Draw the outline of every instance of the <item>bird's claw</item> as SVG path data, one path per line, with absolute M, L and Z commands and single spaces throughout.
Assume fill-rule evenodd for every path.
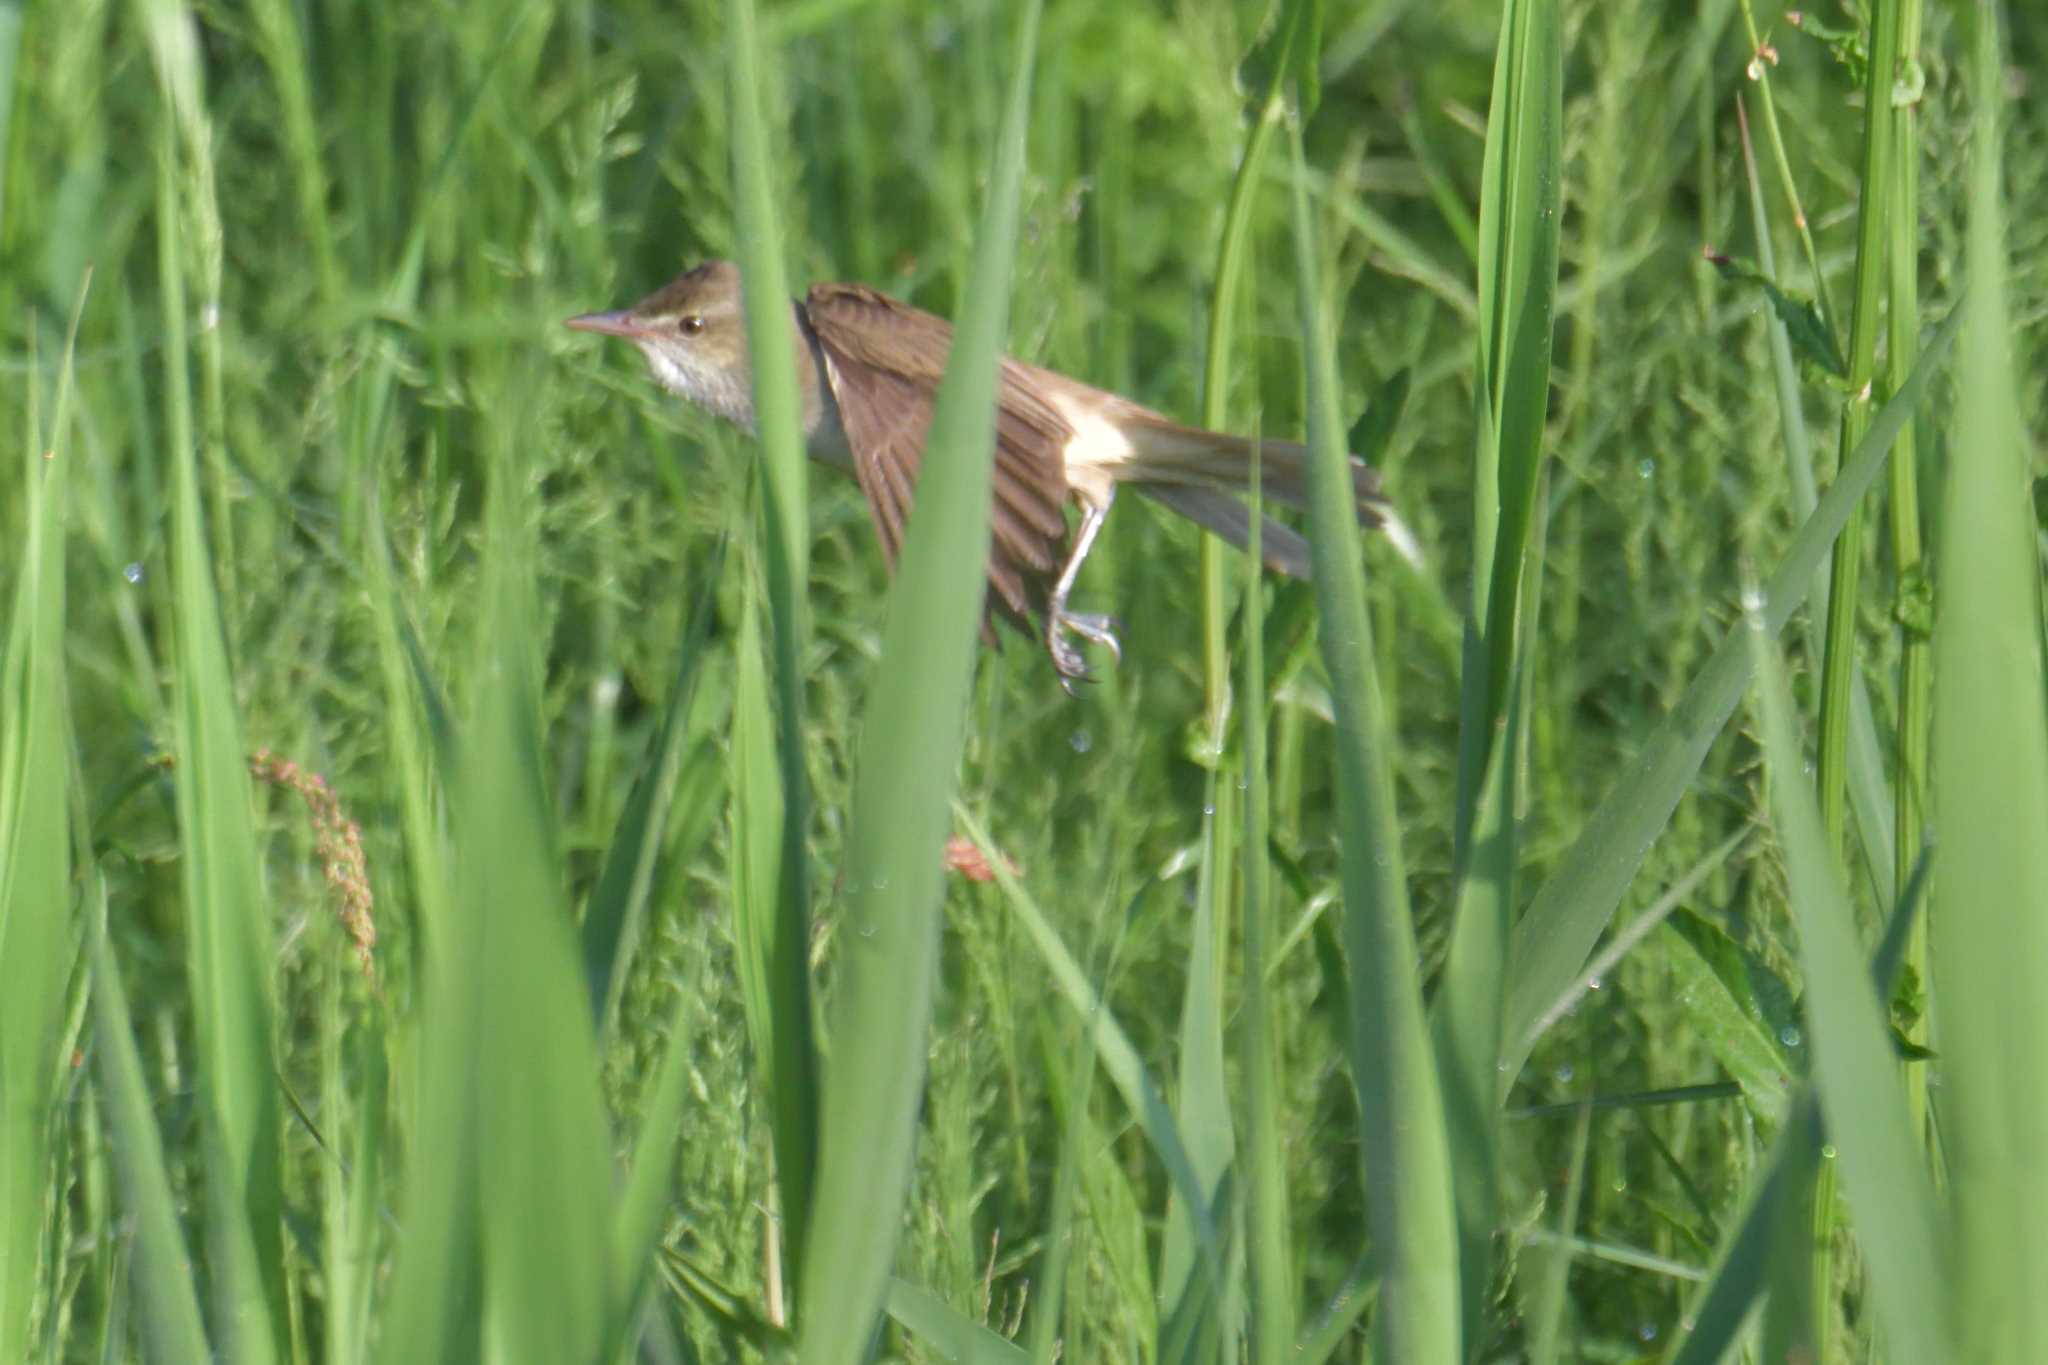
M 1047 629 L 1046 643 L 1063 688 L 1071 695 L 1076 695 L 1075 683 L 1095 681 L 1094 676 L 1081 653 L 1067 637 L 1070 632 L 1108 649 L 1114 663 L 1121 664 L 1121 648 L 1115 619 L 1105 615 L 1059 611 L 1053 614 Z

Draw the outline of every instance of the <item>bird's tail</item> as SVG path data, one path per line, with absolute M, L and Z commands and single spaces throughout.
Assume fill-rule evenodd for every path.
M 1206 431 L 1163 421 L 1132 433 L 1133 468 L 1121 481 L 1244 548 L 1250 512 L 1236 499 L 1248 489 L 1254 441 L 1250 438 Z M 1377 473 L 1354 455 L 1349 461 L 1357 514 L 1362 526 L 1379 529 L 1405 560 L 1421 566 L 1420 545 L 1383 493 Z M 1307 495 L 1307 447 L 1292 441 L 1260 439 L 1257 443 L 1262 493 L 1267 500 L 1305 510 Z M 1308 578 L 1306 543 L 1294 532 L 1267 517 L 1262 528 L 1262 556 L 1270 569 Z

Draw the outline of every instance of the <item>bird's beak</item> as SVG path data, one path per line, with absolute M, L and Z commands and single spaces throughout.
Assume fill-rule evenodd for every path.
M 636 319 L 626 309 L 580 315 L 566 319 L 564 325 L 572 329 L 633 339 L 648 335 L 650 329 Z

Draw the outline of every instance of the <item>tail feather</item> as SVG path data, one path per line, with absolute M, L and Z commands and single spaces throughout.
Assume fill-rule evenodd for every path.
M 1185 485 L 1150 483 L 1133 486 L 1147 497 L 1220 536 L 1241 550 L 1248 546 L 1251 511 L 1245 504 L 1226 494 L 1210 489 Z M 1309 545 L 1296 531 L 1266 516 L 1261 525 L 1261 559 L 1268 570 L 1305 580 L 1312 576 Z
M 1134 443 L 1134 457 L 1142 470 L 1137 481 L 1232 486 L 1246 482 L 1255 442 L 1249 438 L 1163 422 L 1145 427 Z M 1275 439 L 1257 440 L 1263 495 L 1300 511 L 1306 504 L 1307 448 L 1298 442 Z M 1353 488 L 1361 513 L 1377 514 L 1387 504 L 1376 472 L 1354 456 L 1350 460 Z
M 1133 441 L 1136 469 L 1123 477 L 1140 491 L 1243 547 L 1250 513 L 1224 490 L 1248 485 L 1253 440 L 1189 427 L 1161 420 Z M 1349 463 L 1360 524 L 1380 530 L 1403 558 L 1418 567 L 1423 563 L 1419 543 L 1385 497 L 1376 471 L 1354 456 Z M 1257 443 L 1262 491 L 1265 498 L 1301 511 L 1306 508 L 1308 452 L 1299 442 L 1262 439 Z M 1269 568 L 1307 578 L 1307 546 L 1299 535 L 1267 518 L 1261 544 L 1292 543 L 1281 555 L 1298 553 L 1299 569 L 1273 562 L 1273 549 L 1265 551 Z

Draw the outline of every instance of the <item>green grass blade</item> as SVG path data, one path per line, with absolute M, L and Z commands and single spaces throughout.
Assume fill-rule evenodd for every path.
M 329 1134 L 339 1148 L 320 1168 L 323 1272 L 326 1292 L 325 1359 L 365 1361 L 375 1358 L 370 1346 L 383 1252 L 380 1236 L 388 1195 L 391 1151 L 386 1137 L 391 1095 L 386 1029 L 352 1028 L 344 991 L 330 981 L 320 1010 L 320 1113 L 339 1130 Z M 333 962 L 327 967 L 332 978 L 356 970 L 353 963 Z
M 798 1248 L 792 1239 L 808 1217 L 788 1204 L 808 1192 L 818 1148 L 816 1062 L 810 990 L 790 987 L 800 973 L 808 983 L 809 939 L 790 941 L 800 926 L 784 890 L 786 809 L 761 634 L 759 601 L 751 594 L 742 600 L 733 674 L 734 690 L 727 778 L 731 798 L 728 870 L 733 906 L 734 956 L 738 991 L 747 1022 L 752 1066 L 769 1127 L 776 1183 L 769 1235 L 780 1243 L 763 1252 L 774 1263 L 767 1312 L 778 1321 L 787 1322 L 787 1305 L 773 1287 L 785 1283 Z
M 2021 418 L 2002 176 L 2011 170 L 2001 151 L 2001 126 L 2017 108 L 2000 99 L 2004 73 L 1995 5 L 1976 6 L 1971 88 L 1977 121 L 1969 170 L 1965 326 L 1958 367 L 1957 428 L 1943 506 L 1935 661 L 1934 797 L 1939 833 L 1933 922 L 1937 1037 L 1946 1078 L 1943 1135 L 1952 1146 L 1951 1185 L 1957 1217 L 1958 1359 L 2048 1359 L 2048 1232 L 2041 1224 L 2044 1173 L 2039 1154 L 2048 1147 L 2048 1083 L 2037 1064 L 2048 1041 L 2048 1004 L 2039 987 L 2048 966 L 2048 843 L 2048 765 L 2037 530 L 2026 497 L 2030 442 Z
M 1526 690 L 1515 682 L 1534 650 L 1521 636 L 1533 616 L 1534 585 L 1543 553 L 1535 519 L 1550 397 L 1562 166 L 1562 44 L 1558 11 L 1552 0 L 1514 0 L 1503 8 L 1487 125 L 1478 232 L 1478 342 L 1472 593 L 1461 666 L 1457 787 L 1453 831 L 1461 883 L 1438 1007 L 1433 1017 L 1458 1221 L 1461 1338 L 1477 1341 L 1491 1278 L 1499 1195 L 1497 1147 L 1502 1010 L 1511 919 L 1516 898 L 1516 773 Z
M 1802 1088 L 1765 1164 L 1758 1169 L 1743 1212 L 1718 1250 L 1713 1271 L 1692 1301 L 1664 1359 L 1671 1365 L 1710 1365 L 1723 1359 L 1754 1309 L 1757 1300 L 1771 1285 L 1772 1244 L 1788 1204 L 1804 1204 L 1791 1196 L 1811 1184 L 1821 1153 L 1820 1113 L 1811 1088 Z
M 674 1298 L 688 1303 L 718 1328 L 728 1349 L 727 1358 L 740 1358 L 739 1343 L 749 1344 L 769 1360 L 780 1362 L 792 1358 L 793 1340 L 787 1330 L 765 1317 L 745 1295 L 684 1253 L 663 1249 L 658 1267 Z
M 1265 598 L 1259 569 L 1263 505 L 1261 477 L 1255 450 L 1249 534 L 1244 558 L 1250 588 L 1242 618 L 1245 700 L 1240 709 L 1245 792 L 1242 860 L 1243 990 L 1239 1028 L 1240 1071 L 1243 1078 L 1242 1120 L 1244 1131 L 1245 1247 L 1249 1273 L 1250 1360 L 1257 1365 L 1291 1360 L 1297 1329 L 1297 1285 L 1290 1246 L 1288 1182 L 1283 1152 L 1283 1076 L 1279 1054 L 1281 1020 L 1269 973 L 1277 937 L 1269 855 L 1272 799 L 1266 737 L 1273 722 L 1268 693 L 1264 652 Z
M 1230 379 L 1236 360 L 1237 312 L 1249 251 L 1253 213 L 1274 135 L 1287 114 L 1287 83 L 1297 75 L 1312 85 L 1320 38 L 1319 2 L 1292 0 L 1261 48 L 1253 54 L 1271 66 L 1268 80 L 1232 181 L 1211 286 L 1203 370 L 1202 425 L 1214 431 L 1229 427 Z M 1217 536 L 1204 534 L 1201 554 L 1204 684 L 1209 750 L 1220 754 L 1224 746 L 1230 695 L 1225 636 L 1227 596 L 1225 547 Z
M 1169 1203 L 1157 1282 L 1169 1314 L 1185 1292 L 1202 1297 L 1215 1294 L 1216 1284 L 1195 1273 L 1201 1263 L 1200 1238 L 1194 1224 L 1200 1210 L 1212 1206 L 1216 1191 L 1230 1169 L 1236 1145 L 1225 1074 L 1223 979 L 1230 932 L 1229 898 L 1237 843 L 1238 805 L 1225 790 L 1217 768 L 1204 774 L 1203 856 L 1190 925 L 1190 944 L 1176 1045 L 1179 1064 L 1175 1117 L 1203 1197 L 1196 1205 L 1176 1198 Z
M 1502 993 L 1515 887 L 1514 781 L 1522 705 L 1513 698 L 1487 761 L 1485 783 L 1474 816 L 1446 961 L 1430 1017 L 1435 1055 L 1440 1069 L 1458 1220 L 1462 1331 L 1466 1340 L 1477 1339 L 1492 1273 L 1500 1194 L 1498 1159 L 1501 1086 L 1496 1064 L 1501 1050 Z
M 1323 1365 L 1350 1336 L 1358 1320 L 1377 1298 L 1378 1282 L 1373 1276 L 1371 1251 L 1367 1251 L 1355 1262 L 1336 1294 L 1315 1321 L 1307 1325 L 1297 1347 L 1296 1359 L 1300 1365 Z
M 1481 194 L 1478 265 L 1479 333 L 1475 461 L 1472 598 L 1460 695 L 1459 779 L 1456 832 L 1461 866 L 1485 783 L 1482 769 L 1511 698 L 1510 680 L 1518 659 L 1524 576 L 1536 570 L 1529 554 L 1551 387 L 1550 362 L 1558 268 L 1558 223 L 1562 176 L 1562 66 L 1560 20 L 1554 0 L 1512 0 L 1503 9 L 1488 121 Z
M 1770 1204 L 1762 1210 L 1767 1219 L 1760 1279 L 1768 1289 L 1756 1327 L 1757 1355 L 1764 1360 L 1820 1360 L 1837 1344 L 1836 1327 L 1834 1238 L 1845 1220 L 1835 1176 L 1828 1162 L 1807 1158 L 1803 1150 L 1793 1151 L 1778 1172 Z
M 781 792 L 780 849 L 773 926 L 756 926 L 754 936 L 771 945 L 767 967 L 776 1016 L 787 1024 L 775 1032 L 769 1079 L 782 1235 L 789 1265 L 805 1257 L 818 1151 L 819 1062 L 811 1029 L 809 866 L 805 845 L 809 815 L 803 661 L 810 628 L 807 598 L 809 554 L 808 474 L 803 446 L 782 239 L 771 187 L 775 182 L 762 112 L 760 63 L 754 0 L 728 0 L 725 10 L 737 254 L 742 271 L 762 477 L 762 560 L 772 631 L 774 697 Z M 763 905 L 741 911 L 753 918 L 771 909 Z
M 611 1195 L 614 1174 L 591 1013 L 557 850 L 560 841 L 547 805 L 548 777 L 540 728 L 538 626 L 528 577 L 534 557 L 520 454 L 502 449 L 488 490 L 482 584 L 484 607 L 471 676 L 476 680 L 452 798 L 455 839 L 455 950 L 437 967 L 475 977 L 479 1048 L 462 1064 L 474 1074 L 473 1159 L 477 1169 L 484 1341 L 520 1361 L 545 1362 L 593 1359 L 602 1343 L 618 1336 L 619 1301 L 612 1293 Z M 428 1084 L 460 1085 L 445 1073 Z
M 430 955 L 439 945 L 434 941 L 445 918 L 430 911 L 443 902 L 447 889 L 436 760 L 444 761 L 451 746 L 450 725 L 439 686 L 421 654 L 415 625 L 408 617 L 374 480 L 365 479 L 370 484 L 360 554 L 366 563 L 370 621 L 375 647 L 382 714 L 398 796 L 410 882 L 424 909 L 419 919 L 423 952 Z M 374 443 L 372 419 L 358 411 L 349 436 L 365 465 Z
M 1600 981 L 1606 978 L 1616 966 L 1690 897 L 1702 882 L 1750 836 L 1746 829 L 1730 837 L 1669 886 L 1657 900 L 1645 908 L 1588 960 L 1583 970 L 1537 1017 L 1524 1036 L 1531 1041 L 1549 1030 Z
M 1902 433 L 1888 488 L 1892 553 L 1897 579 L 1894 589 L 1894 617 L 1901 626 L 1898 722 L 1898 780 L 1893 794 L 1896 830 L 1891 875 L 1883 884 L 1882 903 L 1889 905 L 1910 876 L 1924 846 L 1932 713 L 1931 632 L 1924 620 L 1928 588 L 1916 435 L 1911 425 Z M 1896 387 L 1912 369 L 1923 320 L 1919 290 L 1921 215 L 1918 98 L 1885 101 L 1893 166 L 1882 187 L 1891 197 L 1882 214 L 1888 239 L 1885 250 L 1884 388 Z M 1900 75 L 1921 70 L 1922 0 L 1897 0 L 1895 22 L 1898 29 L 1894 92 Z M 1915 931 L 1911 953 L 1916 973 L 1924 979 L 1928 969 L 1925 931 Z M 1920 1126 L 1926 1120 L 1927 1094 L 1924 1071 L 1916 1074 L 1912 1100 Z M 1849 779 L 1856 782 L 1855 756 L 1851 753 Z M 1857 740 L 1852 719 L 1851 744 Z
M 643 771 L 636 780 L 586 912 L 581 935 L 585 976 L 598 1029 L 604 1033 L 615 1014 L 626 968 L 643 926 L 664 824 L 677 788 L 681 759 L 724 562 L 723 541 L 706 568 L 705 583 L 684 640 L 659 727 L 650 746 Z
M 891 1279 L 888 1285 L 887 1312 L 941 1360 L 962 1365 L 1026 1365 L 1030 1356 L 1021 1348 L 989 1328 L 964 1316 L 933 1294 L 899 1279 Z
M 1207 1365 L 1224 1359 L 1224 1340 L 1236 1341 L 1236 1330 L 1224 1322 L 1230 1290 L 1225 1282 L 1211 1273 L 1208 1261 L 1198 1261 L 1169 1313 L 1162 1319 L 1156 1350 L 1161 1365 Z M 1214 1196 L 1219 1225 L 1228 1230 L 1236 1225 L 1231 1207 L 1234 1194 L 1230 1171 L 1226 1173 Z M 1223 1258 L 1224 1274 L 1237 1279 L 1237 1257 L 1230 1255 Z
M 1052 1365 L 1063 1354 L 1065 1313 L 1069 1305 L 1069 1277 L 1076 1247 L 1077 1200 L 1084 1187 L 1086 1167 L 1094 1157 L 1090 1103 L 1096 1073 L 1095 1056 L 1079 1026 L 1071 1026 L 1058 1032 L 1061 1041 L 1052 1044 L 1053 1027 L 1042 1029 L 1047 1069 L 1057 1077 L 1050 1091 L 1063 1134 L 1042 1251 L 1039 1257 L 1030 1320 L 1026 1325 L 1025 1344 L 1032 1365 Z M 1094 1216 L 1098 1226 L 1118 1220 L 1098 1213 Z
M 476 1059 L 484 1047 L 481 973 L 431 957 L 426 964 L 419 1045 L 420 1097 L 405 1161 L 405 1193 L 401 1216 L 406 1238 L 395 1259 L 390 1298 L 383 1311 L 380 1360 L 395 1365 L 422 1365 L 480 1358 L 481 1269 Z M 442 913 L 444 926 L 434 939 L 435 951 L 451 955 L 460 950 L 465 937 L 455 923 L 456 897 L 439 897 L 426 908 Z
M 678 993 L 657 1075 L 645 1108 L 613 1224 L 611 1281 L 614 1293 L 611 1329 L 604 1358 L 616 1356 L 642 1287 L 653 1271 L 652 1256 L 667 1223 L 672 1202 L 676 1157 L 687 1123 L 687 1099 L 691 1055 L 687 1030 L 698 1004 L 686 990 Z
M 207 220 L 187 204 L 180 169 L 185 154 L 204 157 L 196 40 L 189 17 L 165 0 L 156 0 L 149 15 L 161 86 L 185 133 L 181 144 L 164 120 L 157 207 L 172 505 L 172 560 L 176 617 L 174 726 L 181 885 L 188 917 L 188 975 L 197 1033 L 201 1122 L 207 1169 L 207 1239 L 217 1331 L 229 1358 L 254 1365 L 273 1359 L 284 1332 L 279 1113 L 271 1052 L 270 910 L 260 885 L 251 793 L 220 604 L 215 589 L 214 544 L 204 517 L 191 398 L 191 339 L 186 300 L 188 215 Z M 193 199 L 212 186 L 204 168 L 192 170 Z
M 1722 1240 L 1708 1279 L 1685 1314 L 1664 1358 L 1674 1365 L 1708 1365 L 1723 1358 L 1749 1320 L 1758 1299 L 1769 1293 L 1764 1332 L 1804 1343 L 1814 1321 L 1811 1244 L 1811 1199 L 1821 1162 L 1823 1135 L 1815 1088 L 1802 1083 L 1781 1106 L 1788 1115 L 1764 1163 L 1756 1170 L 1741 1213 Z M 1872 985 L 1880 998 L 1889 998 L 1910 929 L 1917 916 L 1929 863 L 1923 856 L 1890 920 L 1871 965 Z M 1681 980 L 1679 990 L 1693 989 Z
M 36 431 L 34 400 L 23 406 L 30 422 L 22 443 L 23 483 L 27 495 L 13 605 L 0 670 L 0 1207 L 10 1211 L 0 1227 L 0 1360 L 30 1359 L 29 1335 L 40 1283 L 52 1277 L 41 1264 L 52 1205 L 48 1164 L 55 1119 L 58 1044 L 77 941 L 76 923 L 70 912 L 74 737 L 66 692 L 64 644 L 67 601 L 64 562 L 66 512 L 73 451 L 68 432 L 76 318 L 64 350 L 50 431 Z
M 1911 1124 L 1884 1006 L 1857 941 L 1850 903 L 1813 792 L 1804 784 L 1804 759 L 1795 735 L 1791 699 L 1773 637 L 1756 609 L 1746 613 L 1759 683 L 1761 722 L 1777 831 L 1785 854 L 1805 985 L 1805 1012 L 1827 1134 L 1839 1153 L 1841 1177 L 1868 1270 L 1874 1311 L 1893 1350 L 1908 1360 L 1946 1360 L 1942 1263 L 1938 1259 L 1934 1195 Z
M 851 812 L 844 919 L 831 1021 L 834 1050 L 822 1097 L 819 1178 L 799 1288 L 800 1355 L 812 1365 L 857 1361 L 872 1336 L 901 1223 L 899 1203 L 907 1186 L 928 1044 L 948 808 L 959 760 L 988 556 L 997 369 L 1005 337 L 1040 6 L 1034 0 L 1025 9 L 968 292 L 934 411 L 924 462 L 891 596 L 881 658 L 864 723 Z
M 390 1350 L 401 1360 L 460 1358 L 480 1334 L 518 1361 L 594 1359 L 612 1316 L 609 1152 L 590 1013 L 547 814 L 529 651 L 538 634 L 516 584 L 512 506 L 525 484 L 511 476 L 494 482 L 484 586 L 488 604 L 478 634 L 474 713 L 462 741 L 453 798 L 457 887 L 444 911 L 451 916 L 428 964 L 421 1148 L 409 1177 L 412 1190 Z
M 124 1202 L 135 1222 L 135 1266 L 132 1292 L 140 1310 L 138 1331 L 145 1359 L 165 1365 L 183 1365 L 213 1359 L 201 1321 L 193 1265 L 184 1244 L 165 1160 L 165 1150 L 144 1079 L 119 970 L 106 938 L 105 884 L 93 877 L 92 982 L 95 1066 L 99 1101 L 108 1118 L 112 1155 Z
M 1337 401 L 1334 358 L 1323 320 L 1324 297 L 1298 133 L 1294 140 L 1296 266 L 1308 384 L 1309 504 L 1312 554 L 1324 657 L 1331 680 L 1344 900 L 1344 939 L 1351 972 L 1350 997 L 1370 1229 L 1383 1284 L 1375 1326 L 1383 1358 L 1421 1364 L 1459 1360 L 1458 1257 L 1444 1110 L 1423 1011 L 1388 755 L 1364 593 L 1362 561 Z
M 1512 975 L 1504 1024 L 1503 1086 L 1512 1082 L 1535 1043 L 1532 1026 L 1576 974 L 1695 775 L 1707 751 L 1740 700 L 1753 668 L 1748 644 L 1739 630 L 1731 630 L 1601 803 L 1568 854 L 1516 924 L 1511 959 Z M 1877 477 L 1897 432 L 1910 418 L 1945 357 L 1962 319 L 1957 309 L 1930 340 L 1911 378 L 1875 417 L 1863 441 L 1795 537 L 1767 584 L 1761 613 L 1767 630 L 1776 634 L 1811 591 L 1812 577 L 1854 504 Z
M 464 756 L 464 779 L 456 813 L 463 886 L 458 889 L 475 954 L 460 966 L 483 977 L 483 1052 L 476 1058 L 483 1256 L 491 1334 L 531 1362 L 590 1359 L 603 1334 L 604 1315 L 612 1309 L 607 1217 L 612 1176 L 590 1017 L 542 797 L 542 769 L 531 694 L 518 685 L 524 642 L 535 638 L 527 613 L 501 608 L 491 630 L 500 664 L 477 674 L 492 681 Z
M 1562 1359 L 1561 1346 L 1572 1254 L 1560 1244 L 1537 1251 L 1532 1273 L 1517 1276 L 1524 1284 L 1530 1365 L 1554 1365 Z M 1555 1235 L 1561 1243 L 1574 1235 L 1582 1208 L 1593 1107 L 1583 1104 L 1579 1105 L 1570 1150 L 1567 1184 L 1560 1204 Z
M 1891 793 L 1887 785 L 1867 685 L 1860 671 L 1852 674 L 1847 757 L 1848 793 L 1868 871 L 1880 903 L 1890 903 L 1894 897 L 1893 874 L 1895 842 Z M 1793 514 L 1802 519 L 1810 516 L 1819 499 L 1800 381 L 1785 321 L 1775 310 L 1762 313 L 1793 497 Z M 1765 277 L 1776 278 L 1777 269 L 1762 183 L 1755 161 L 1743 104 L 1738 100 L 1737 110 L 1752 223 L 1759 266 Z M 1817 572 L 1811 600 L 1817 608 L 1803 618 L 1810 655 L 1822 655 L 1818 623 L 1826 614 L 1828 576 Z
M 250 7 L 262 56 L 276 86 L 285 148 L 318 286 L 318 297 L 323 306 L 331 307 L 337 302 L 341 287 L 330 218 L 328 177 L 323 161 L 313 102 L 309 52 L 300 29 L 297 10 L 285 0 L 259 0 Z
M 0 8 L 0 179 L 4 179 L 9 169 L 9 152 L 13 145 L 8 138 L 10 122 L 17 98 L 16 79 L 22 37 L 24 4 L 19 0 L 7 0 Z M 4 208 L 0 208 L 0 225 L 6 225 Z
M 1899 202 L 1900 182 L 1911 183 L 1915 178 L 1906 165 L 1920 154 L 1916 146 L 1896 144 L 1893 94 L 1903 74 L 1900 62 L 1906 29 L 1918 30 L 1919 0 L 1890 0 L 1870 11 L 1865 82 L 1855 265 L 1846 359 L 1849 400 L 1841 408 L 1839 449 L 1854 450 L 1868 427 L 1877 377 L 1877 342 L 1884 325 L 1879 306 L 1888 272 L 1887 237 L 1891 218 L 1903 208 L 1909 223 L 1904 232 L 1910 239 L 1919 205 Z M 1833 548 L 1826 611 L 1817 756 L 1817 791 L 1825 827 L 1839 849 L 1845 831 L 1851 682 L 1859 668 L 1858 621 L 1864 523 L 1859 504 L 1852 512 Z M 1906 458 L 1911 460 L 1911 426 L 1900 433 Z M 1919 784 L 1921 774 L 1901 780 L 1901 790 Z M 1915 754 L 1924 746 L 1918 738 L 1907 742 Z
M 1206 777 L 1204 852 L 1180 1035 L 1179 1122 L 1203 1188 L 1211 1194 L 1236 1153 L 1226 1093 L 1221 997 L 1222 943 L 1229 933 L 1224 901 L 1236 883 L 1238 805 L 1221 789 L 1219 769 L 1212 766 Z M 1287 116 L 1289 82 L 1313 86 L 1320 24 L 1316 5 L 1299 0 L 1291 4 L 1244 65 L 1266 67 L 1263 98 L 1254 108 L 1249 136 L 1233 177 L 1210 290 L 1202 391 L 1202 425 L 1215 431 L 1230 428 L 1231 375 L 1236 364 L 1237 313 L 1246 274 L 1254 209 L 1275 133 Z M 1227 647 L 1230 554 L 1218 537 L 1204 533 L 1200 560 L 1206 753 L 1219 757 L 1225 750 L 1232 703 Z M 1172 1202 L 1161 1257 L 1160 1283 L 1168 1302 L 1176 1300 L 1196 1262 L 1197 1242 L 1185 1202 Z M 1247 832 L 1241 846 L 1263 865 L 1263 842 Z M 1262 718 L 1245 724 L 1264 724 L 1261 694 L 1247 693 L 1247 707 Z M 1259 561 L 1247 559 L 1249 584 L 1260 582 Z

